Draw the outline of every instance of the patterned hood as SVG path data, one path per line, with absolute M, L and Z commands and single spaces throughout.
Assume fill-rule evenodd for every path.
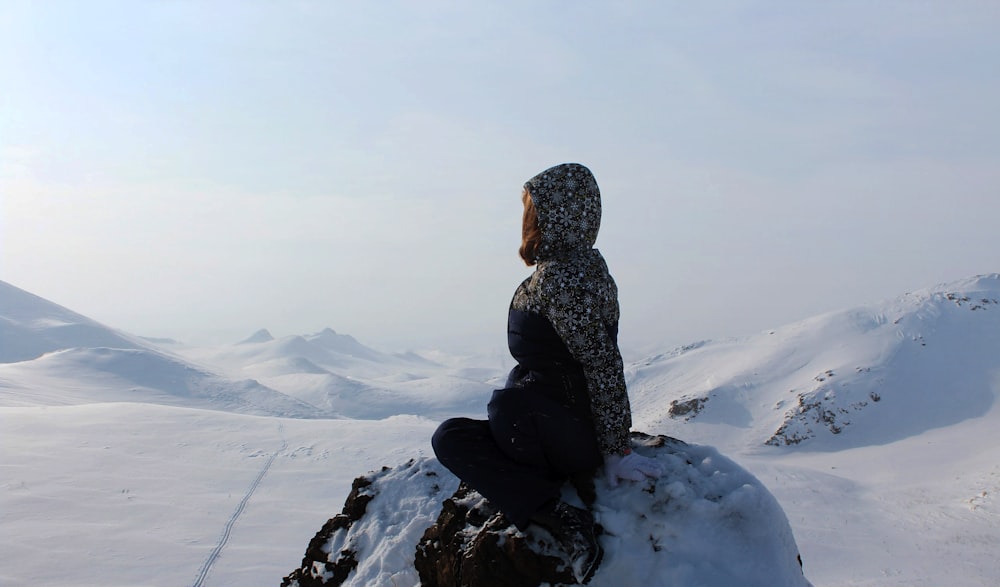
M 540 173 L 525 183 L 537 211 L 542 240 L 536 257 L 540 261 L 567 256 L 573 253 L 591 249 L 596 241 L 601 221 L 601 207 L 600 192 L 594 176 L 587 167 L 576 163 L 565 163 L 550 168 Z

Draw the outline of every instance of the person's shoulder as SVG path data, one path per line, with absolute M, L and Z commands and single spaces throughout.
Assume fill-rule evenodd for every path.
M 540 263 L 536 270 L 535 282 L 539 288 L 557 288 L 592 289 L 601 285 L 611 278 L 602 257 L 589 255 L 577 255 L 570 257 L 566 257 L 550 260 Z

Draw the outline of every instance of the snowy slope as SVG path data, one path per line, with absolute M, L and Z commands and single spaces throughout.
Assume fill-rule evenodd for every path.
M 809 450 L 836 450 L 895 441 L 985 414 L 996 400 L 995 383 L 1000 367 L 1000 274 L 991 274 L 930 288 L 880 303 L 819 316 L 741 340 L 699 343 L 631 365 L 629 372 L 630 394 L 639 425 L 652 429 L 667 428 L 686 438 L 709 442 L 723 436 L 735 447 L 796 445 Z
M 1000 570 L 1000 474 L 1000 410 L 995 404 L 986 414 L 949 426 L 933 429 L 899 441 L 838 451 L 781 451 L 777 454 L 742 454 L 736 459 L 770 488 L 788 515 L 803 557 L 807 576 L 818 586 L 925 587 L 987 587 L 999 584 Z M 1000 380 L 995 380 L 994 390 L 1000 394 Z
M 110 402 L 138 402 L 218 410 L 257 415 L 310 418 L 330 415 L 313 406 L 250 380 L 234 381 L 186 363 L 175 357 L 150 349 L 120 349 L 99 347 L 95 348 L 75 348 L 49 353 L 33 360 L 0 365 L 0 406 L 51 405 L 69 405 Z
M 56 304 L 50 302 L 0 280 L 0 363 L 12 363 L 36 358 L 47 352 L 77 347 L 106 347 L 128 349 L 147 348 L 142 340 L 117 331 Z
M 125 334 L 0 281 L 0 406 L 37 405 L 67 405 L 88 403 L 129 401 L 222 410 L 250 414 L 295 417 L 315 417 L 327 414 L 306 403 L 271 389 L 253 380 L 230 380 L 205 367 L 195 365 L 140 338 Z

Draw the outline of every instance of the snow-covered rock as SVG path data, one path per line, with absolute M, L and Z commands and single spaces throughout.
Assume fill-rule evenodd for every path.
M 601 479 L 595 480 L 596 500 L 592 508 L 603 531 L 600 540 L 605 552 L 604 559 L 591 585 L 639 585 L 652 587 L 672 585 L 790 587 L 808 587 L 789 524 L 775 498 L 755 477 L 710 447 L 690 445 L 668 437 L 633 434 L 633 450 L 662 462 L 666 472 L 662 478 L 610 487 Z M 484 525 L 496 511 L 479 494 L 466 488 L 435 460 L 424 458 L 357 478 L 342 514 L 330 519 L 309 545 L 303 563 L 285 579 L 283 585 L 305 587 L 320 585 L 382 586 L 399 585 L 447 586 L 474 585 L 481 587 L 575 583 L 567 562 L 544 530 L 531 528 L 522 533 L 508 523 Z M 580 500 L 567 486 L 566 500 Z

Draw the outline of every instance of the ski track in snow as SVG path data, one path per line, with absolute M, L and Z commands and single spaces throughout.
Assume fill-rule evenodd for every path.
M 207 558 L 192 587 L 202 587 L 206 578 L 228 542 L 232 529 L 244 510 L 246 505 L 278 456 L 287 449 L 288 443 L 284 436 L 284 425 L 279 423 L 279 433 L 282 438 L 282 446 L 270 456 L 255 479 L 251 483 L 237 507 L 226 523 L 224 530 L 219 542 Z

